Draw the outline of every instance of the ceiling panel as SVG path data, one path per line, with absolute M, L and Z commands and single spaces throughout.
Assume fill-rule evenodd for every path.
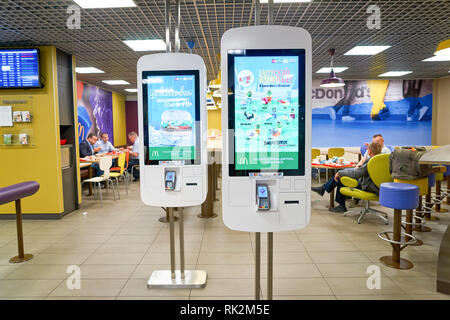
M 355 0 L 314 0 L 308 3 L 274 4 L 274 24 L 303 27 L 311 33 L 313 41 L 313 72 L 329 64 L 328 48 L 336 48 L 335 65 L 349 67 L 341 76 L 346 79 L 376 78 L 378 74 L 391 70 L 407 69 L 414 72 L 411 76 L 419 78 L 435 78 L 448 75 L 450 62 L 421 62 L 432 55 L 438 43 L 450 37 L 450 0 L 383 0 L 377 1 Z M 96 9 L 81 9 L 81 30 L 71 30 L 66 27 L 68 5 L 76 4 L 71 0 L 48 1 L 38 0 L 0 0 L 0 46 L 37 45 L 54 45 L 62 50 L 75 55 L 79 66 L 92 66 L 104 70 L 105 74 L 79 75 L 79 79 L 111 89 L 122 91 L 125 87 L 108 86 L 100 81 L 104 79 L 124 79 L 131 83 L 130 87 L 136 87 L 136 61 L 147 52 L 133 52 L 122 40 L 156 38 L 165 39 L 164 0 L 135 0 L 136 8 Z M 207 67 L 209 80 L 215 78 L 219 69 L 220 38 L 225 31 L 231 28 L 254 25 L 254 4 L 252 0 L 180 0 L 182 19 L 180 27 L 181 52 L 189 52 L 186 42 L 191 39 L 196 42 L 193 52 L 202 56 Z M 391 45 L 391 49 L 374 56 L 344 56 L 343 54 L 356 45 Z M 367 7 L 374 4 L 381 8 L 381 29 L 368 29 L 366 24 L 368 16 Z M 261 24 L 268 24 L 267 5 L 260 5 Z M 175 21 L 172 16 L 172 40 Z M 327 75 L 312 74 L 316 79 Z

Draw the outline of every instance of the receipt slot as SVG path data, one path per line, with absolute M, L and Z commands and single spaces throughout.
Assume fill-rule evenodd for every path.
M 200 288 L 206 285 L 206 272 L 199 270 L 184 270 L 183 207 L 200 205 L 205 201 L 207 192 L 207 161 L 206 134 L 207 128 L 206 105 L 206 69 L 202 58 L 198 55 L 177 53 L 148 54 L 140 58 L 137 65 L 138 99 L 138 112 L 140 139 L 140 190 L 141 200 L 147 205 L 152 206 L 165 207 L 169 216 L 171 270 L 155 270 L 148 281 L 148 288 Z M 173 209 L 179 207 L 180 253 L 180 270 L 175 270 L 174 222 Z
M 230 229 L 255 233 L 255 299 L 260 299 L 260 232 L 268 232 L 267 245 L 267 298 L 272 299 L 273 269 L 273 232 L 297 230 L 309 225 L 311 208 L 311 62 L 311 38 L 308 32 L 301 28 L 278 26 L 256 26 L 232 29 L 225 32 L 221 40 L 221 65 L 222 75 L 221 93 L 228 93 L 222 100 L 223 156 L 222 173 L 222 211 L 224 224 Z M 272 12 L 269 5 L 269 17 Z

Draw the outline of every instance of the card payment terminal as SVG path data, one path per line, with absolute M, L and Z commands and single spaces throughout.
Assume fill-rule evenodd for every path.
M 176 183 L 175 182 L 176 176 L 176 172 L 174 171 L 166 171 L 165 180 L 165 190 L 167 191 L 171 191 L 175 190 Z
M 257 200 L 258 210 L 262 210 L 261 211 L 270 209 L 269 192 L 268 185 L 264 184 L 258 184 L 256 185 L 257 193 Z

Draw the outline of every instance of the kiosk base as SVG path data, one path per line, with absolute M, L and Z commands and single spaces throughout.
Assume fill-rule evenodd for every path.
M 181 277 L 181 271 L 177 270 L 175 272 L 175 278 L 171 277 L 171 270 L 155 270 L 152 274 L 147 284 L 148 288 L 170 288 L 179 289 L 200 288 L 204 288 L 206 285 L 207 274 L 206 271 L 200 270 L 185 270 L 185 276 L 183 280 Z

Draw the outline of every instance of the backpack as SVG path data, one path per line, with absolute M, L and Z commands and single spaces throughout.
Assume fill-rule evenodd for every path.
M 432 165 L 419 165 L 419 159 L 426 153 L 426 149 L 423 147 L 403 147 L 401 148 L 397 148 L 391 153 L 390 158 L 390 164 L 391 176 L 395 179 L 410 180 L 414 180 L 426 177 L 432 173 Z

